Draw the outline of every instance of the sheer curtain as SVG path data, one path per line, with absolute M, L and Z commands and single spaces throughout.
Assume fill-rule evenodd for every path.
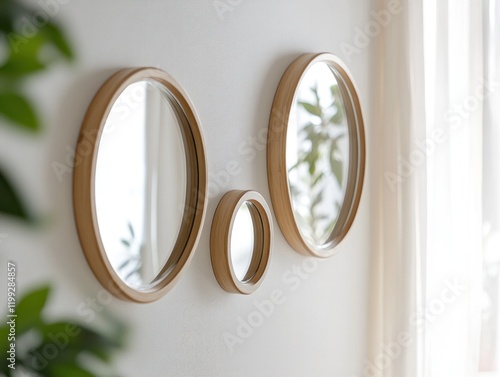
M 379 48 L 379 81 L 380 93 L 378 106 L 379 114 L 379 169 L 382 173 L 380 177 L 378 199 L 378 244 L 373 260 L 375 282 L 373 286 L 374 308 L 371 326 L 372 331 L 370 356 L 364 367 L 364 376 L 411 377 L 422 376 L 422 367 L 424 327 L 417 323 L 416 315 L 423 306 L 425 297 L 425 260 L 427 220 L 426 210 L 426 172 L 425 153 L 415 148 L 414 140 L 425 140 L 426 131 L 425 127 L 423 29 L 423 9 L 421 0 L 402 0 L 401 11 L 384 30 Z M 394 0 L 379 1 L 379 9 L 389 9 Z
M 381 54 L 379 70 L 381 92 L 379 101 L 380 155 L 379 216 L 378 249 L 374 258 L 374 309 L 370 357 L 365 368 L 365 376 L 410 377 L 469 377 L 477 375 L 479 350 L 481 309 L 482 221 L 482 112 L 484 99 L 492 89 L 483 78 L 483 11 L 482 0 L 405 0 L 401 2 L 403 11 L 385 28 L 379 50 Z M 379 2 L 380 8 L 388 7 L 392 0 Z
M 489 88 L 483 74 L 483 14 L 481 1 L 471 0 L 432 1 L 425 0 L 426 13 L 430 18 L 426 38 L 427 135 L 440 135 L 440 140 L 435 140 L 435 151 L 427 155 L 428 177 L 428 215 L 427 284 L 427 300 L 426 311 L 436 319 L 426 322 L 426 369 L 429 377 L 453 376 L 468 377 L 477 375 L 480 334 L 482 266 L 482 152 L 483 104 Z M 446 293 L 449 297 L 447 302 L 441 297 Z
M 494 89 L 485 100 L 484 112 L 483 155 L 483 260 L 483 289 L 480 367 L 481 376 L 500 377 L 500 169 L 498 168 L 500 159 L 500 105 L 500 34 L 500 0 L 485 0 L 485 18 L 487 22 L 485 26 L 485 77 Z

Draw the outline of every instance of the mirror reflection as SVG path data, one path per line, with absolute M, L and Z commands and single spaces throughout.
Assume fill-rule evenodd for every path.
M 238 210 L 233 223 L 231 234 L 231 249 L 230 249 L 232 265 L 233 269 L 238 280 L 243 281 L 247 280 L 250 277 L 246 277 L 250 267 L 254 251 L 254 241 L 255 237 L 254 230 L 254 225 L 252 215 L 250 211 L 252 204 L 248 202 L 244 202 Z
M 120 278 L 130 286 L 136 288 L 145 288 L 155 280 L 167 262 L 170 267 L 175 266 L 176 260 L 170 260 L 174 246 L 180 235 L 187 189 L 187 167 L 182 130 L 179 116 L 167 91 L 161 84 L 152 80 L 143 80 L 128 86 L 120 95 L 113 105 L 106 122 L 98 147 L 95 177 L 95 207 L 100 236 L 107 257 L 111 265 Z
M 349 160 L 348 124 L 340 87 L 335 73 L 326 63 L 318 62 L 309 68 L 301 80 L 292 109 L 287 135 L 286 163 L 294 216 L 303 238 L 313 245 L 320 246 L 329 242 L 340 213 L 346 190 Z

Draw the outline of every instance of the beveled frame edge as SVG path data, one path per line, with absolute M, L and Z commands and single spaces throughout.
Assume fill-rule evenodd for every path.
M 173 77 L 160 69 L 147 67 L 122 69 L 109 78 L 98 90 L 87 110 L 80 131 L 75 154 L 75 164 L 73 178 L 73 201 L 75 221 L 80 242 L 86 259 L 93 273 L 102 286 L 120 299 L 140 303 L 152 302 L 164 296 L 175 284 L 191 259 L 200 237 L 206 213 L 207 203 L 207 167 L 204 140 L 200 122 L 190 99 Z M 98 143 L 103 132 L 108 115 L 115 101 L 127 86 L 133 83 L 148 79 L 152 79 L 164 85 L 182 108 L 187 121 L 192 139 L 192 154 L 191 159 L 197 162 L 195 167 L 191 166 L 187 169 L 197 169 L 197 184 L 187 189 L 196 191 L 196 208 L 185 208 L 193 213 L 193 222 L 185 246 L 177 263 L 170 273 L 147 290 L 137 290 L 124 283 L 115 272 L 107 259 L 98 228 L 95 207 L 94 184 Z
M 253 293 L 261 284 L 268 270 L 272 248 L 273 236 L 273 226 L 270 208 L 262 195 L 255 191 L 247 190 L 234 190 L 225 194 L 217 206 L 212 223 L 210 239 L 210 251 L 212 267 L 215 276 L 221 288 L 228 292 L 247 295 Z M 237 278 L 232 265 L 230 248 L 232 229 L 238 210 L 246 202 L 250 202 L 254 207 L 260 219 L 262 227 L 259 232 L 255 222 L 256 213 L 250 208 L 254 226 L 254 253 L 247 273 L 248 279 L 243 282 Z M 255 258 L 256 248 L 261 244 L 260 259 Z
M 365 172 L 366 146 L 363 115 L 356 85 L 349 70 L 338 57 L 330 53 L 306 53 L 294 60 L 287 68 L 280 81 L 273 101 L 269 123 L 267 154 L 267 172 L 271 200 L 280 230 L 291 247 L 300 254 L 322 258 L 330 257 L 335 254 L 334 248 L 342 241 L 348 232 L 354 220 L 360 202 L 363 186 Z M 288 182 L 286 163 L 286 137 L 291 110 L 301 80 L 310 67 L 319 62 L 323 62 L 336 69 L 339 73 L 347 87 L 352 104 L 351 116 L 348 120 L 350 138 L 356 133 L 355 143 L 350 141 L 350 158 L 356 157 L 356 176 L 352 177 L 346 188 L 346 193 L 339 218 L 341 213 L 345 219 L 343 225 L 329 243 L 327 248 L 317 248 L 306 241 L 302 236 L 295 220 Z M 344 210 L 347 196 L 350 196 L 349 207 Z M 350 126 L 354 122 L 355 128 Z M 352 173 L 352 167 L 348 171 Z M 348 190 L 350 184 L 352 189 Z

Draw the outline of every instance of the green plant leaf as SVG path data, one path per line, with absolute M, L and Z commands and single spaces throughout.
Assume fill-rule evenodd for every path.
M 0 115 L 11 121 L 14 124 L 31 131 L 38 131 L 40 127 L 38 120 L 33 107 L 27 99 L 20 95 L 12 92 L 7 92 L 5 93 L 0 93 Z
M 1 171 L 0 172 L 0 213 L 6 214 L 12 216 L 25 220 L 29 221 L 30 217 L 27 212 L 24 205 L 16 192 L 13 187 Z
M 94 374 L 86 370 L 75 364 L 58 364 L 50 366 L 50 377 L 95 377 Z
M 313 115 L 320 117 L 322 113 L 321 109 L 319 106 L 315 106 L 309 103 L 300 101 L 299 104 L 308 112 Z
M 7 354 L 8 349 L 9 351 L 9 347 L 10 343 L 8 339 L 9 328 L 5 324 L 5 326 L 0 327 L 0 351 L 2 356 Z M 0 376 L 1 376 L 3 372 L 5 375 L 10 376 L 10 368 L 9 370 L 8 365 L 3 359 L 1 364 L 0 362 Z
M 21 299 L 17 305 L 16 309 L 17 319 L 17 331 L 19 335 L 34 326 L 38 326 L 41 322 L 41 314 L 45 306 L 49 294 L 51 290 L 49 286 L 42 286 Z
M 90 353 L 104 361 L 109 361 L 111 356 L 111 351 L 120 348 L 122 344 L 119 340 L 107 334 L 101 334 L 84 326 L 71 322 L 65 321 L 61 321 L 45 325 L 40 327 L 39 331 L 43 337 L 43 341 L 47 344 L 57 342 L 62 346 L 58 359 L 63 362 L 75 362 L 79 353 L 84 352 Z
M 56 24 L 52 23 L 48 23 L 42 31 L 46 36 L 49 41 L 53 43 L 53 44 L 63 56 L 69 60 L 73 60 L 74 56 L 73 52 L 66 37 L 60 28 Z
M 40 32 L 28 38 L 18 33 L 12 32 L 7 35 L 9 50 L 9 57 L 5 63 L 0 68 L 0 75 L 14 79 L 19 80 L 29 75 L 36 73 L 45 69 L 47 67 L 40 60 L 40 50 L 45 43 L 45 39 Z

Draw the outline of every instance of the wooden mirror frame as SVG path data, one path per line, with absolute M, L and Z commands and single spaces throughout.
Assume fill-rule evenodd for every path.
M 213 271 L 220 286 L 227 292 L 247 295 L 253 293 L 261 284 L 268 268 L 272 246 L 273 228 L 270 210 L 264 198 L 258 192 L 252 191 L 234 190 L 225 194 L 221 200 L 215 212 L 211 228 L 210 245 L 210 252 Z M 234 270 L 231 255 L 231 238 L 234 222 L 239 209 L 246 202 L 250 203 L 249 209 L 253 224 L 254 232 L 254 248 L 250 265 L 243 280 L 238 279 Z
M 88 264 L 102 286 L 121 299 L 140 303 L 155 301 L 167 293 L 177 281 L 191 259 L 199 239 L 206 212 L 207 202 L 207 172 L 204 141 L 200 123 L 190 99 L 173 77 L 160 69 L 152 68 L 133 68 L 121 70 L 108 79 L 99 90 L 91 102 L 83 121 L 76 149 L 73 182 L 73 199 L 75 219 L 79 238 Z M 107 257 L 98 226 L 95 204 L 95 175 L 99 143 L 109 114 L 115 102 L 123 91 L 130 85 L 145 80 L 152 80 L 162 85 L 168 94 L 171 105 L 176 111 L 183 137 L 186 156 L 187 176 L 186 199 L 181 229 L 169 259 L 153 281 L 144 288 L 131 287 L 118 276 Z
M 362 111 L 355 84 L 349 71 L 342 61 L 334 55 L 329 53 L 309 53 L 300 56 L 289 65 L 281 79 L 274 98 L 269 124 L 267 152 L 267 167 L 268 179 L 272 203 L 279 226 L 285 238 L 292 248 L 303 255 L 323 258 L 330 257 L 335 253 L 334 249 L 343 239 L 352 225 L 359 205 L 363 184 L 365 168 L 365 138 Z M 311 66 L 321 62 L 327 64 L 332 70 L 339 85 L 345 107 L 348 126 L 349 144 L 349 156 L 348 179 L 345 194 L 336 224 L 326 243 L 320 246 L 313 245 L 304 239 L 296 222 L 293 210 L 293 205 L 288 182 L 288 175 L 286 163 L 286 147 L 287 131 L 292 107 L 295 102 L 300 85 L 304 76 Z

